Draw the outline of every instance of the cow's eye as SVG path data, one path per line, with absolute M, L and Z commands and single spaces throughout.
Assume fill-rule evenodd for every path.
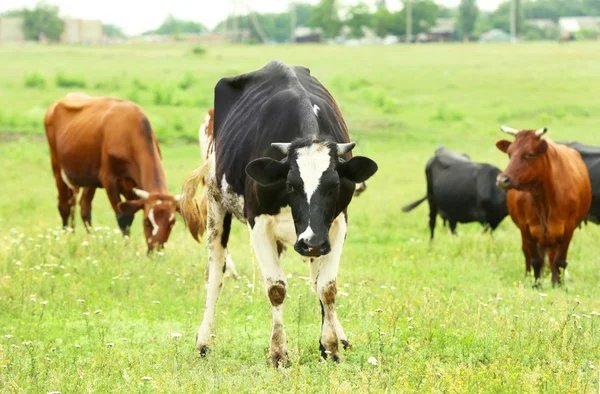
M 537 155 L 534 153 L 529 153 L 525 155 L 525 158 L 528 159 L 534 158 Z
M 294 193 L 295 191 L 294 187 L 289 183 L 287 183 L 286 186 L 287 192 L 290 193 Z

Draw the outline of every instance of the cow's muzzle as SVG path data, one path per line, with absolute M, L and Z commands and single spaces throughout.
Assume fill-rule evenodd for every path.
M 328 254 L 331 250 L 331 246 L 328 240 L 319 240 L 314 238 L 310 240 L 299 239 L 294 246 L 294 249 L 301 255 L 307 257 L 317 257 Z
M 511 186 L 511 181 L 509 177 L 504 174 L 499 174 L 496 181 L 497 186 L 502 189 L 505 190 L 509 189 Z

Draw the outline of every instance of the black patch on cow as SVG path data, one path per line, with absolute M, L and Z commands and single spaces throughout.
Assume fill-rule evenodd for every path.
M 588 170 L 592 192 L 592 200 L 589 212 L 588 211 L 587 219 L 593 223 L 600 224 L 600 147 L 593 146 L 582 144 L 578 142 L 564 142 L 561 143 L 574 149 L 579 152 Z
M 221 244 L 223 248 L 226 248 L 227 246 L 231 228 L 232 218 L 232 214 L 228 212 L 225 215 L 223 223 L 223 231 L 221 237 Z

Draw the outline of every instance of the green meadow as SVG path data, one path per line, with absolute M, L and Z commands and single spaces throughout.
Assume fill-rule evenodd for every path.
M 546 270 L 540 288 L 532 288 L 532 277 L 526 277 L 519 232 L 508 217 L 491 237 L 477 224 L 459 225 L 456 237 L 438 221 L 435 241 L 429 243 L 427 203 L 406 214 L 400 208 L 425 194 L 425 164 L 436 148 L 442 145 L 504 168 L 508 160 L 495 146 L 501 123 L 516 128 L 549 127 L 548 137 L 557 141 L 574 140 L 600 146 L 600 43 L 463 44 L 372 47 L 310 46 L 209 46 L 204 53 L 186 45 L 95 47 L 37 46 L 0 46 L 0 392 L 117 392 L 276 392 L 539 393 L 598 393 L 600 379 L 600 227 L 591 224 L 576 231 L 569 253 L 569 278 L 561 288 L 553 288 Z M 42 121 L 47 105 L 71 91 L 135 100 L 145 110 L 159 139 L 170 191 L 178 193 L 187 174 L 201 163 L 196 132 L 212 102 L 213 88 L 219 78 L 258 69 L 272 59 L 308 66 L 337 99 L 357 145 L 354 152 L 374 159 L 380 166 L 364 194 L 354 200 L 349 209 L 349 230 L 338 278 L 337 312 L 354 348 L 342 353 L 342 364 L 321 361 L 318 347 L 321 319 L 319 304 L 308 282 L 308 268 L 290 247 L 282 262 L 290 282 L 283 312 L 292 364 L 288 369 L 273 370 L 268 359 L 271 324 L 270 308 L 245 226 L 235 221 L 229 246 L 241 278 L 226 278 L 218 306 L 214 347 L 205 359 L 198 355 L 194 339 L 204 311 L 206 249 L 191 239 L 180 218 L 163 253 L 146 256 L 140 216 L 134 220 L 131 237 L 123 240 L 103 190 L 97 192 L 93 207 L 93 232 L 86 233 L 78 213 L 75 232 L 61 231 L 56 192 Z

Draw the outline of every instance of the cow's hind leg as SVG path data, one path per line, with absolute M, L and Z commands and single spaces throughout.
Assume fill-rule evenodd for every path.
M 330 231 L 331 252 L 328 254 L 317 259 L 313 262 L 319 264 L 316 280 L 316 290 L 321 304 L 322 312 L 322 326 L 320 342 L 321 355 L 325 360 L 329 355 L 333 361 L 340 362 L 340 357 L 338 347 L 340 341 L 345 348 L 349 348 L 350 344 L 338 318 L 335 307 L 335 303 L 337 291 L 337 287 L 336 283 L 338 270 L 347 229 L 346 216 L 342 213 L 333 221 Z
M 223 284 L 223 279 L 226 268 L 226 249 L 230 232 L 232 217 L 231 213 L 226 212 L 221 205 L 212 198 L 208 196 L 207 228 L 208 268 L 208 280 L 206 286 L 206 296 L 205 309 L 203 319 L 197 335 L 196 346 L 202 356 L 206 355 L 210 342 L 211 337 L 214 333 L 214 324 L 217 301 Z
M 436 223 L 437 211 L 437 207 L 434 200 L 430 198 L 428 200 L 430 210 L 429 217 L 430 239 L 433 240 Z
M 257 259 L 260 265 L 263 276 L 266 292 L 271 305 L 272 315 L 272 329 L 270 349 L 270 357 L 274 367 L 287 366 L 289 362 L 286 335 L 283 323 L 283 304 L 286 298 L 287 278 L 281 266 L 276 239 L 273 226 L 273 218 L 263 215 L 256 218 L 253 226 L 250 227 L 250 238 Z
M 70 225 L 73 229 L 75 224 L 74 222 L 75 208 L 78 190 L 77 188 L 70 183 L 61 169 L 53 161 L 53 170 L 58 192 L 58 209 L 62 219 L 62 223 L 64 230 Z
M 95 194 L 96 188 L 93 187 L 89 188 L 83 188 L 82 195 L 80 201 L 81 217 L 84 223 L 86 229 L 89 234 L 92 225 L 92 218 L 91 214 L 92 208 L 92 201 Z

